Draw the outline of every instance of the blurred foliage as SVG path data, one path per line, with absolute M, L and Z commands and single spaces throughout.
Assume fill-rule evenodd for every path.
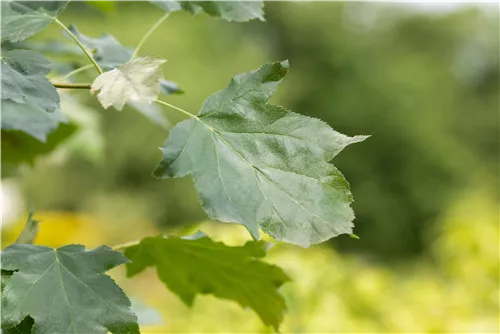
M 266 4 L 267 22 L 233 24 L 205 16 L 190 17 L 188 13 L 174 13 L 145 45 L 143 52 L 164 56 L 168 61 L 164 68 L 165 76 L 179 83 L 187 93 L 183 96 L 168 96 L 169 101 L 195 113 L 205 97 L 224 87 L 233 74 L 255 68 L 265 61 L 290 58 L 291 73 L 273 101 L 290 109 L 326 120 L 338 131 L 348 134 L 371 134 L 372 138 L 335 158 L 335 163 L 351 182 L 355 201 L 357 243 L 347 237 L 336 238 L 332 243 L 341 250 L 358 250 L 376 258 L 399 259 L 422 252 L 425 248 L 425 234 L 452 199 L 455 192 L 480 179 L 498 183 L 499 146 L 498 141 L 498 13 L 488 14 L 478 9 L 463 9 L 449 13 L 433 14 L 417 12 L 404 5 L 327 2 L 308 3 L 274 2 Z M 73 145 L 75 154 L 64 154 L 64 158 L 39 159 L 35 169 L 24 173 L 20 180 L 27 203 L 41 210 L 63 210 L 93 212 L 105 219 L 126 221 L 147 220 L 168 228 L 193 224 L 205 218 L 189 178 L 157 181 L 149 175 L 161 156 L 158 150 L 168 132 L 128 109 L 120 113 L 113 110 L 104 111 L 87 92 L 78 92 L 78 103 L 83 103 L 101 118 L 99 125 L 103 137 L 93 144 L 96 131 L 87 131 L 86 137 L 79 136 L 79 145 Z M 150 4 L 135 2 L 116 3 L 109 14 L 96 14 L 96 9 L 76 1 L 60 19 L 67 24 L 77 24 L 86 35 L 97 36 L 105 32 L 112 34 L 125 46 L 133 46 L 161 14 Z M 70 43 L 56 26 L 51 26 L 28 43 Z M 67 67 L 85 64 L 79 55 L 49 55 L 53 59 L 67 61 L 60 71 L 65 74 Z M 88 82 L 96 75 L 92 68 L 76 76 L 75 81 Z M 174 112 L 163 110 L 173 124 L 183 118 Z M 88 139 L 92 154 L 79 154 L 85 147 L 83 137 Z

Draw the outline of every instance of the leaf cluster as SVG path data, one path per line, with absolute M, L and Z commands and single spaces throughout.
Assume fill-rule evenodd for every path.
M 139 326 L 127 296 L 105 272 L 126 263 L 128 277 L 138 275 L 147 267 L 155 267 L 160 280 L 189 306 L 198 294 L 212 294 L 217 297 L 232 300 L 255 311 L 266 325 L 278 329 L 287 305 L 277 289 L 290 280 L 281 269 L 262 260 L 268 247 L 260 238 L 260 229 L 275 239 L 306 247 L 345 233 L 352 234 L 354 215 L 350 207 L 352 198 L 346 178 L 329 162 L 347 146 L 365 140 L 365 136 L 348 137 L 337 132 L 324 122 L 292 112 L 268 102 L 289 69 L 288 61 L 267 63 L 257 70 L 235 75 L 228 87 L 207 98 L 196 115 L 158 98 L 183 92 L 176 84 L 163 78 L 161 67 L 166 60 L 152 55 L 137 55 L 144 41 L 170 13 L 182 10 L 195 14 L 202 12 L 229 21 L 263 20 L 262 1 L 223 2 L 183 1 L 151 1 L 166 12 L 134 50 L 121 45 L 112 35 L 105 34 L 97 38 L 85 36 L 74 25 L 67 27 L 57 19 L 68 2 L 2 1 L 2 41 L 20 43 L 53 22 L 62 28 L 65 35 L 75 42 L 80 51 L 65 47 L 58 49 L 87 57 L 91 64 L 66 74 L 60 82 L 48 81 L 47 76 L 56 66 L 36 51 L 14 49 L 2 54 L 2 130 L 9 163 L 33 162 L 35 155 L 48 152 L 76 130 L 61 111 L 59 89 L 90 89 L 105 110 L 111 106 L 120 111 L 128 104 L 160 124 L 166 123 L 157 108 L 161 106 L 177 110 L 190 118 L 172 128 L 162 148 L 162 158 L 153 173 L 158 178 L 192 176 L 202 205 L 209 217 L 220 222 L 243 224 L 255 240 L 238 247 L 231 247 L 215 241 L 204 235 L 180 238 L 160 235 L 113 247 L 103 246 L 90 250 L 81 245 L 69 245 L 54 249 L 33 244 L 39 224 L 30 216 L 16 244 L 7 247 L 2 253 L 2 328 L 4 332 L 42 333 L 139 333 Z M 64 82 L 69 76 L 92 67 L 99 73 L 90 84 Z

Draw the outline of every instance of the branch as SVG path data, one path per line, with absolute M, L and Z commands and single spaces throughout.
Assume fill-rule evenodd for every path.
M 53 83 L 52 81 L 52 85 L 57 88 L 68 89 L 91 89 L 91 84 L 89 83 Z
M 139 51 L 142 47 L 145 42 L 156 29 L 168 18 L 170 13 L 168 12 L 162 16 L 146 33 L 141 40 L 134 51 L 132 56 L 130 58 L 134 58 L 138 55 Z

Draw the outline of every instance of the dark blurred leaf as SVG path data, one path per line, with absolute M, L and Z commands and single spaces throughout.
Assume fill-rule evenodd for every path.
M 82 34 L 73 24 L 68 28 L 86 48 L 92 50 L 93 57 L 102 68 L 109 70 L 117 67 L 129 61 L 132 55 L 133 51 L 132 49 L 122 46 L 116 38 L 109 34 L 104 34 L 97 38 L 92 38 Z
M 139 333 L 136 317 L 130 310 L 130 301 L 123 292 L 105 272 L 128 261 L 121 253 L 113 251 L 108 247 L 104 246 L 88 251 L 82 245 L 70 245 L 55 249 L 47 247 L 22 244 L 14 244 L 3 250 L 1 259 L 2 269 L 15 271 L 2 292 L 2 329 L 16 326 L 29 316 L 35 319 L 36 332 L 49 334 L 70 332 L 83 334 L 92 333 Z
M 237 301 L 241 306 L 252 308 L 259 316 L 266 325 L 270 325 L 277 329 L 283 318 L 283 313 L 286 307 L 283 298 L 278 292 L 279 287 L 290 280 L 286 274 L 278 267 L 258 260 L 266 255 L 266 244 L 262 242 L 248 242 L 242 247 L 230 247 L 204 236 L 197 235 L 193 238 L 185 238 L 157 236 L 143 239 L 139 245 L 127 248 L 125 254 L 132 262 L 127 264 L 127 276 L 135 276 L 149 266 L 156 267 L 159 278 L 166 284 L 169 289 L 180 297 L 186 304 L 192 305 L 197 294 L 212 294 L 217 297 Z
M 67 124 L 61 123 L 56 129 L 48 135 L 45 144 L 21 131 L 1 131 L 2 171 L 2 177 L 5 177 L 14 174 L 18 166 L 22 164 L 33 164 L 36 158 L 41 155 L 49 153 L 55 149 L 76 131 L 76 126 L 72 124 Z
M 68 1 L 1 1 L 1 36 L 2 40 L 8 40 L 12 42 L 17 42 L 25 39 L 35 34 L 40 31 L 52 22 L 66 7 Z
M 160 88 L 162 92 L 164 95 L 179 94 L 184 94 L 184 91 L 174 82 L 162 79 L 161 81 L 160 79 Z
M 264 21 L 263 13 L 262 9 L 264 5 L 262 1 L 149 1 L 154 5 L 168 12 L 184 10 L 192 14 L 196 14 L 202 11 L 212 16 L 221 18 L 229 21 L 244 22 L 254 19 L 258 19 Z
M 329 161 L 349 144 L 364 141 L 365 136 L 348 137 L 335 131 L 322 121 L 291 112 L 267 103 L 278 85 L 288 72 L 288 61 L 264 64 L 260 69 L 235 76 L 227 88 L 207 98 L 196 117 L 177 124 L 172 130 L 162 149 L 163 158 L 153 174 L 159 178 L 180 177 L 191 174 L 204 209 L 210 218 L 226 222 L 236 222 L 245 226 L 255 239 L 259 239 L 259 228 L 278 240 L 289 242 L 306 247 L 345 233 L 352 233 L 354 215 L 350 207 L 352 199 L 348 183 L 343 176 Z

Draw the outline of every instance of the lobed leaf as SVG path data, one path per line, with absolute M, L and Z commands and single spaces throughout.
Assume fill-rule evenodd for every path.
M 171 12 L 183 10 L 192 14 L 196 14 L 202 11 L 212 16 L 224 19 L 228 21 L 244 22 L 254 19 L 258 19 L 264 22 L 263 11 L 263 1 L 149 1 L 154 5 L 168 12 Z
M 109 247 L 103 246 L 89 251 L 80 245 L 69 245 L 54 249 L 48 247 L 22 244 L 15 244 L 6 248 L 2 253 L 2 270 L 13 271 L 12 275 L 2 291 L 2 330 L 9 330 L 32 318 L 34 322 L 31 333 L 79 333 L 83 334 L 94 333 L 139 333 L 136 317 L 130 310 L 130 302 L 123 292 L 105 272 L 128 261 L 121 253 L 112 251 Z
M 62 13 L 69 1 L 1 1 L 1 37 L 2 41 L 7 40 L 11 42 L 18 42 L 34 35 L 43 29 Z
M 267 102 L 289 70 L 288 61 L 264 64 L 259 70 L 236 75 L 227 88 L 207 98 L 203 104 L 197 117 L 179 123 L 173 128 L 162 149 L 163 157 L 153 174 L 160 178 L 192 176 L 203 208 L 212 219 L 243 224 L 255 238 L 259 238 L 259 228 L 277 239 L 306 247 L 345 233 L 352 234 L 354 215 L 350 207 L 352 199 L 348 183 L 340 172 L 329 161 L 347 145 L 365 140 L 365 136 L 348 137 L 335 131 L 322 121 L 291 112 Z
M 157 236 L 143 239 L 139 245 L 126 248 L 125 255 L 133 261 L 127 264 L 127 273 L 128 277 L 136 275 L 149 266 L 156 267 L 159 278 L 165 283 L 170 290 L 176 294 L 188 305 L 192 305 L 197 294 L 212 294 L 217 297 L 237 301 L 242 307 L 249 307 L 255 311 L 266 325 L 270 325 L 277 329 L 283 317 L 283 313 L 286 307 L 282 296 L 278 293 L 278 289 L 281 285 L 290 280 L 279 267 L 265 263 L 259 259 L 265 256 L 267 245 L 263 242 L 248 242 L 242 247 L 229 247 L 219 242 L 215 242 L 206 236 L 191 238 L 185 238 Z
M 113 106 L 120 111 L 127 102 L 134 102 L 147 105 L 152 103 L 158 96 L 160 92 L 159 83 L 162 77 L 160 66 L 166 61 L 152 56 L 146 56 L 133 59 L 129 62 L 111 71 L 106 72 L 98 76 L 93 83 L 91 87 L 91 92 L 100 91 L 97 97 L 105 109 Z

